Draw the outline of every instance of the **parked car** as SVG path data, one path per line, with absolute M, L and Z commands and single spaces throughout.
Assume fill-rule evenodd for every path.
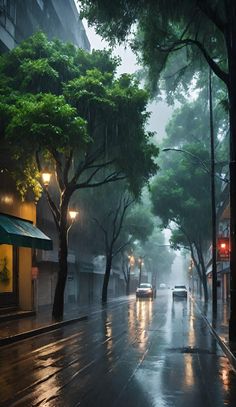
M 187 294 L 188 295 L 187 289 L 185 285 L 175 285 L 173 289 L 172 295 L 173 299 L 178 298 L 187 298 Z
M 152 285 L 149 283 L 141 283 L 139 287 L 137 288 L 136 293 L 136 298 L 154 298 L 154 291 Z

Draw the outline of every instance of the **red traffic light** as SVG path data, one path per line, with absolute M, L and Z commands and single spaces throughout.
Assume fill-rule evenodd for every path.
M 229 242 L 229 238 L 227 237 L 220 237 L 222 238 L 218 238 L 217 247 L 217 260 L 220 261 L 229 261 L 229 255 L 230 251 Z

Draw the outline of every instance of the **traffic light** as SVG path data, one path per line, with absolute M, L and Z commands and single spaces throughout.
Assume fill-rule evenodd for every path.
M 217 248 L 217 261 L 229 261 L 229 255 L 230 251 L 229 242 L 229 238 L 227 237 L 220 237 L 219 239 L 218 237 Z

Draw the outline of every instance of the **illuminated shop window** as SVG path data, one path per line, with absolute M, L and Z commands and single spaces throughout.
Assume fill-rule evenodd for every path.
M 13 290 L 13 247 L 10 245 L 0 245 L 0 293 L 5 293 L 12 292 Z

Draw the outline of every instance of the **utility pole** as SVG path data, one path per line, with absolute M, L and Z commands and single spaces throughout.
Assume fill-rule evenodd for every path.
M 215 188 L 215 154 L 214 131 L 213 117 L 212 98 L 212 77 L 211 68 L 209 68 L 209 105 L 210 127 L 210 139 L 211 161 L 211 200 L 212 234 L 212 315 L 214 320 L 217 315 L 217 261 L 216 254 L 217 244 L 217 240 L 216 233 L 217 235 L 216 224 L 216 211 Z

